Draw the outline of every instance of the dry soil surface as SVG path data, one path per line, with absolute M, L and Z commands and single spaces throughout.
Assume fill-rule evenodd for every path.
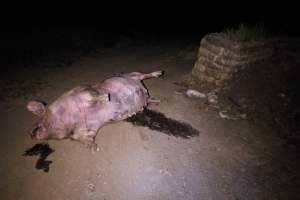
M 67 67 L 55 68 L 26 68 L 18 76 L 28 80 L 40 80 L 48 84 L 27 98 L 21 98 L 2 103 L 0 134 L 0 178 L 0 199 L 11 200 L 23 199 L 66 200 L 84 199 L 129 200 L 141 199 L 150 200 L 184 199 L 189 200 L 215 200 L 294 199 L 300 199 L 299 174 L 297 162 L 298 157 L 291 147 L 286 147 L 284 141 L 276 136 L 274 128 L 263 123 L 254 123 L 250 120 L 241 118 L 235 120 L 223 119 L 219 114 L 219 109 L 207 104 L 200 99 L 190 98 L 184 95 L 185 87 L 177 82 L 190 72 L 195 61 L 195 48 L 176 44 L 155 45 L 118 48 L 96 51 Z M 152 96 L 161 100 L 161 104 L 149 106 L 150 109 L 164 113 L 167 117 L 187 123 L 200 131 L 199 136 L 187 139 L 175 137 L 144 127 L 139 127 L 124 121 L 107 125 L 100 130 L 96 138 L 100 150 L 94 154 L 78 142 L 68 140 L 58 141 L 48 141 L 51 148 L 55 150 L 47 159 L 51 161 L 49 172 L 35 169 L 35 165 L 38 157 L 23 157 L 24 151 L 39 142 L 31 140 L 28 133 L 37 119 L 25 109 L 26 101 L 37 98 L 48 102 L 52 101 L 64 92 L 80 84 L 95 83 L 120 72 L 143 71 L 164 70 L 164 76 L 160 78 L 150 79 L 144 81 Z

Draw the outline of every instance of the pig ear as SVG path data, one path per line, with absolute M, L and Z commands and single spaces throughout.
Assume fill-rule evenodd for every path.
M 46 110 L 45 107 L 45 103 L 38 101 L 31 101 L 26 105 L 28 106 L 26 106 L 28 110 L 41 117 L 42 116 L 44 115 Z

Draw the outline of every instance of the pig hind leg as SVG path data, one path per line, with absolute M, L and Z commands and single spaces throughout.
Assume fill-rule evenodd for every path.
M 149 78 L 156 78 L 162 75 L 164 73 L 161 71 L 154 71 L 156 72 L 147 73 L 133 72 L 128 74 L 129 77 L 135 80 L 143 80 Z
M 151 97 L 147 99 L 147 103 L 149 104 L 153 104 L 158 105 L 161 101 L 158 99 Z

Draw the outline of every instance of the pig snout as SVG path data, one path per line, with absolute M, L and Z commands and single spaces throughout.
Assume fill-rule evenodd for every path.
M 39 127 L 39 126 L 35 128 L 31 131 L 30 130 L 29 136 L 30 134 L 31 139 L 42 140 L 46 138 L 45 135 L 44 131 L 45 133 L 45 131 L 43 127 Z
M 29 132 L 29 137 L 30 135 L 31 139 L 35 139 L 37 130 L 38 130 L 38 127 L 35 128 Z

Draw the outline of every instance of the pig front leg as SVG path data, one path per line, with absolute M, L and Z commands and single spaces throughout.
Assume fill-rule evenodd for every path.
M 97 151 L 99 151 L 98 145 L 95 142 L 95 137 L 97 133 L 97 131 L 93 130 L 80 129 L 76 129 L 71 137 L 72 139 L 82 143 L 91 150 L 92 155 L 93 154 Z

